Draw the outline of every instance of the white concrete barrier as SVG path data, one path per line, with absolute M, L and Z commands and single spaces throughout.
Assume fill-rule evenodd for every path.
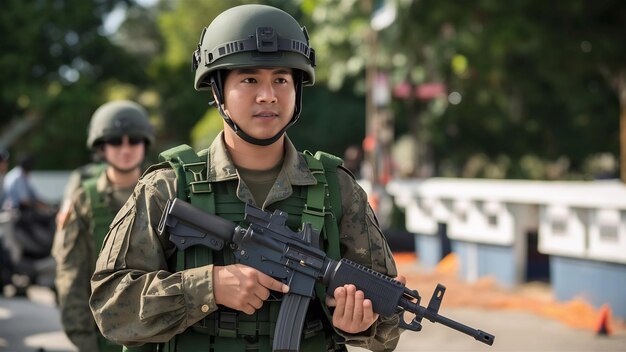
M 509 287 L 524 281 L 529 271 L 537 268 L 537 263 L 544 265 L 557 298 L 566 300 L 579 296 L 585 297 L 597 306 L 609 303 L 618 317 L 626 317 L 626 305 L 623 298 L 626 294 L 626 185 L 614 180 L 582 182 L 432 178 L 423 180 L 395 180 L 387 185 L 387 191 L 397 199 L 396 205 L 405 208 L 407 230 L 415 233 L 417 255 L 427 263 L 437 263 L 432 253 L 443 247 L 446 240 L 451 241 L 451 249 L 461 257 L 461 275 L 470 281 L 482 276 L 490 275 Z

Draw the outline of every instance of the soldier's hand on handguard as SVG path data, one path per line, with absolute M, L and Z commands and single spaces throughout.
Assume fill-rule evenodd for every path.
M 341 286 L 336 288 L 334 292 L 334 298 L 327 297 L 326 302 L 328 306 L 335 307 L 332 322 L 335 327 L 345 332 L 354 334 L 362 332 L 366 330 L 377 320 L 379 315 L 373 312 L 372 302 L 364 297 L 363 291 L 357 290 L 353 284 Z M 406 278 L 400 275 L 395 279 L 404 284 L 406 283 Z
M 332 307 L 335 307 L 333 314 L 332 322 L 335 327 L 348 333 L 356 334 L 366 330 L 377 320 L 379 315 L 373 311 L 372 303 L 369 299 L 365 299 L 363 291 L 357 290 L 355 286 L 351 284 L 337 287 L 334 292 L 334 299 L 331 298 L 327 299 L 327 304 Z
M 281 282 L 253 268 L 240 264 L 235 264 L 226 266 L 214 266 L 213 273 L 213 279 L 214 285 L 213 290 L 216 303 L 245 313 L 251 315 L 262 306 L 264 301 L 268 299 L 270 295 L 270 290 L 287 293 L 290 288 Z

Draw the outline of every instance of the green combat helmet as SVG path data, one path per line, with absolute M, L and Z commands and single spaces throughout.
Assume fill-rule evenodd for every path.
M 315 78 L 315 52 L 309 45 L 309 39 L 305 28 L 300 26 L 292 16 L 281 10 L 267 5 L 244 5 L 234 7 L 221 13 L 202 32 L 197 49 L 192 56 L 192 67 L 195 72 L 195 90 L 207 90 L 212 89 L 216 97 L 215 105 L 229 126 L 246 141 L 258 145 L 270 145 L 281 137 L 287 128 L 296 122 L 301 112 L 302 86 L 313 85 Z M 294 115 L 288 125 L 274 137 L 261 140 L 251 137 L 239 128 L 223 110 L 223 70 L 228 70 L 247 67 L 286 67 L 294 69 L 293 73 L 296 92 L 296 101 Z
M 143 137 L 148 145 L 154 143 L 155 137 L 153 128 L 149 121 L 148 114 L 146 110 L 138 104 L 131 101 L 122 100 L 105 103 L 97 109 L 92 116 L 89 127 L 87 143 L 87 147 L 92 149 L 104 142 L 105 139 L 126 135 Z

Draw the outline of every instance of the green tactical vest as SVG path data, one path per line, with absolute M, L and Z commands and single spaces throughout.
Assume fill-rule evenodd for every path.
M 97 183 L 100 173 L 83 181 L 82 186 L 85 190 L 85 192 L 90 203 L 92 216 L 91 223 L 90 233 L 92 233 L 94 238 L 94 258 L 96 258 L 102 247 L 104 239 L 117 212 L 108 205 L 103 196 L 97 190 Z M 135 352 L 142 352 L 157 351 L 155 344 L 148 344 L 138 347 L 129 348 L 116 344 L 99 334 L 98 341 L 100 352 L 118 352 L 122 351 Z
M 177 336 L 164 346 L 166 351 L 178 352 L 197 351 L 244 351 L 248 350 L 271 351 L 274 330 L 280 307 L 280 297 L 266 301 L 260 310 L 250 316 L 224 307 L 206 317 Z M 303 223 L 310 223 L 315 230 L 320 231 L 323 239 L 320 245 L 332 259 L 340 259 L 338 226 L 341 216 L 341 200 L 336 170 L 342 159 L 320 151 L 314 155 L 305 151 L 304 156 L 312 173 L 318 182 L 310 186 L 293 186 L 293 194 L 289 198 L 270 205 L 266 210 L 272 211 L 278 209 L 289 213 L 287 224 L 293 231 L 299 231 Z M 188 145 L 182 145 L 160 153 L 159 158 L 173 168 L 177 176 L 178 198 L 186 200 L 208 212 L 237 223 L 243 223 L 245 204 L 235 196 L 238 180 L 211 183 L 206 180 L 208 149 L 197 153 Z M 333 333 L 329 321 L 330 314 L 325 303 L 325 288 L 318 283 L 315 289 L 317 297 L 310 305 L 301 343 L 301 351 L 346 350 L 345 345 L 338 345 L 333 342 Z M 231 249 L 215 252 L 203 246 L 193 246 L 176 254 L 176 271 L 209 264 L 227 265 L 236 263 Z
M 102 195 L 97 190 L 97 184 L 100 174 L 82 181 L 82 186 L 85 190 L 85 192 L 90 203 L 92 217 L 91 222 L 90 233 L 93 234 L 94 246 L 94 259 L 97 257 L 102 247 L 104 239 L 108 231 L 110 225 L 114 218 L 116 213 L 107 203 Z M 120 352 L 123 347 L 105 339 L 100 333 L 98 336 L 98 344 L 101 352 Z
M 92 217 L 91 220 L 91 224 L 90 233 L 92 233 L 94 238 L 94 258 L 96 258 L 103 244 L 104 239 L 109 229 L 111 223 L 116 215 L 116 211 L 110 208 L 103 196 L 97 190 L 97 182 L 100 176 L 99 174 L 82 182 L 82 186 L 85 190 L 85 192 L 90 203 Z

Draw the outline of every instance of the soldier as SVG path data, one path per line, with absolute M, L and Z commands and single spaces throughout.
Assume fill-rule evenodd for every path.
M 104 339 L 99 332 L 89 308 L 90 278 L 94 271 L 95 262 L 103 240 L 115 215 L 130 196 L 142 172 L 141 166 L 145 157 L 148 146 L 154 142 L 154 132 L 145 109 L 136 103 L 129 101 L 113 101 L 103 105 L 96 110 L 91 118 L 87 142 L 87 146 L 100 156 L 107 163 L 104 171 L 82 181 L 81 185 L 72 194 L 67 217 L 56 233 L 53 248 L 53 254 L 57 262 L 56 283 L 63 327 L 65 332 L 73 344 L 81 351 L 121 351 L 122 347 Z
M 397 276 L 394 260 L 363 191 L 349 172 L 339 165 L 341 160 L 326 154 L 312 155 L 298 152 L 284 132 L 300 117 L 302 87 L 314 84 L 315 57 L 305 30 L 289 14 L 273 7 L 261 5 L 244 5 L 229 9 L 217 16 L 202 33 L 198 47 L 192 57 L 196 90 L 211 90 L 214 102 L 224 120 L 224 128 L 209 148 L 197 154 L 184 145 L 160 154 L 164 161 L 148 170 L 139 182 L 131 199 L 119 212 L 111 228 L 97 262 L 92 282 L 91 308 L 103 334 L 113 340 L 130 345 L 157 341 L 164 351 L 270 351 L 281 293 L 288 292 L 288 286 L 252 268 L 235 263 L 232 249 L 212 251 L 198 245 L 179 252 L 166 234 L 157 231 L 166 201 L 178 197 L 229 220 L 242 223 L 245 204 L 249 202 L 268 210 L 280 209 L 289 213 L 288 224 L 295 232 L 306 222 L 323 233 L 324 249 L 391 276 Z M 323 351 L 346 350 L 346 344 L 377 350 L 394 350 L 399 338 L 399 315 L 379 316 L 373 312 L 371 303 L 353 284 L 337 288 L 332 299 L 325 300 L 323 289 L 310 304 L 301 343 L 302 350 Z
M 100 175 L 106 168 L 107 164 L 99 160 L 95 160 L 87 164 L 79 166 L 70 173 L 68 180 L 63 192 L 63 198 L 60 204 L 56 217 L 57 230 L 61 228 L 67 219 L 71 205 L 71 197 L 74 193 L 81 185 L 84 180 Z M 94 159 L 99 159 L 97 153 L 94 153 Z

